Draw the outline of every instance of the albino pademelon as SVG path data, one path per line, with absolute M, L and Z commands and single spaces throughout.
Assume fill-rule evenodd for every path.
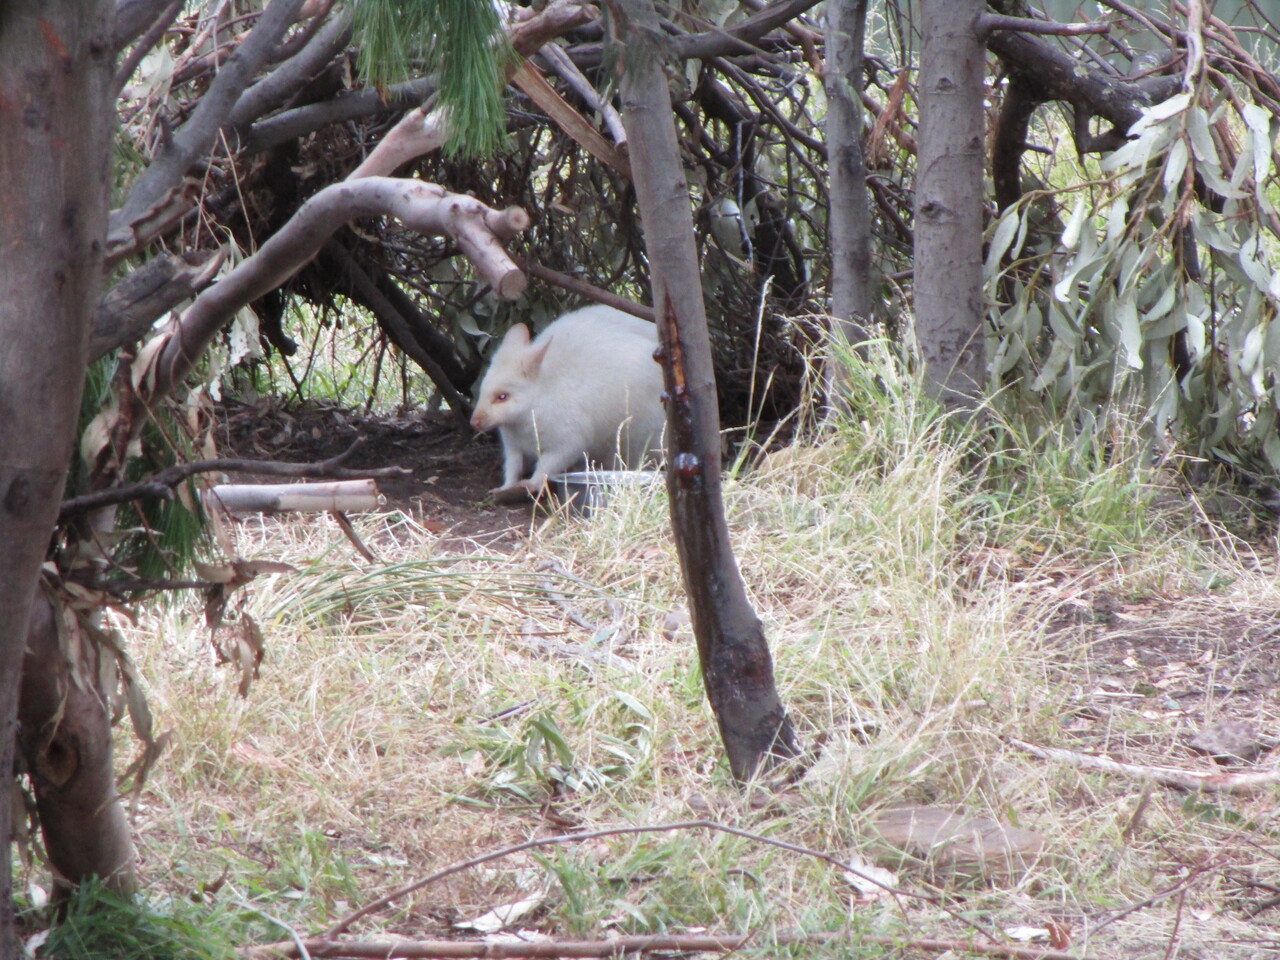
M 555 320 L 531 342 L 528 328 L 521 323 L 512 327 L 501 342 L 480 385 L 470 425 L 480 432 L 498 429 L 504 452 L 503 484 L 494 494 L 523 489 L 536 495 L 543 489 L 549 477 L 586 464 L 610 469 L 635 468 L 647 460 L 661 457 L 665 413 L 661 399 L 663 391 L 662 369 L 653 357 L 658 344 L 656 325 L 610 307 L 597 305 L 574 311 Z M 532 476 L 521 479 L 531 463 Z

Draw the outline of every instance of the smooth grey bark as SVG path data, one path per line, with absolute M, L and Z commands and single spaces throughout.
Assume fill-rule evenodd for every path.
M 914 279 L 915 336 L 922 361 L 926 392 L 949 408 L 975 409 L 985 386 L 985 350 L 983 334 L 982 255 L 984 152 L 983 90 L 985 51 L 975 25 L 985 6 L 983 0 L 922 0 L 920 5 L 922 38 L 920 79 L 921 111 L 915 216 Z
M 5 292 L 0 314 L 0 585 L 0 771 L 12 771 L 18 687 L 40 567 L 47 550 L 73 448 L 90 322 L 100 283 L 110 181 L 108 161 L 112 123 L 113 0 L 8 0 L 0 6 L 0 169 L 6 174 L 0 180 L 0 289 Z M 16 956 L 8 853 L 0 870 L 0 956 Z M 0 791 L 0 824 L 10 824 L 13 792 L 6 785 Z
M 862 144 L 863 122 L 862 102 L 865 28 L 867 0 L 828 0 L 826 15 L 826 69 L 824 80 L 827 99 L 826 130 L 829 164 L 828 244 L 831 262 L 830 294 L 833 331 L 853 345 L 869 338 L 871 307 L 871 263 L 870 220 L 866 183 L 866 170 Z
M 691 205 L 681 160 L 664 64 L 667 47 L 652 0 L 614 0 L 623 45 L 621 93 L 637 200 L 644 232 L 668 398 L 667 477 L 672 523 L 705 685 L 734 777 L 744 782 L 780 759 L 798 754 L 796 738 L 774 685 L 771 657 L 761 624 L 750 604 L 730 544 L 721 495 L 719 418 L 713 368 L 693 228 Z

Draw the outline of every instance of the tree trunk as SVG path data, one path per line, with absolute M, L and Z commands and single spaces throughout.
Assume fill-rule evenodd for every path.
M 6 300 L 0 314 L 0 546 L 0 772 L 12 770 L 18 687 L 37 580 L 56 516 L 74 440 L 91 317 L 99 289 L 109 193 L 108 164 L 111 126 L 113 122 L 112 51 L 113 0 L 10 0 L 0 5 L 0 171 L 0 286 Z M 0 869 L 0 956 L 18 956 L 14 940 L 9 857 Z M 0 788 L 0 823 L 11 823 L 12 790 Z
M 975 409 L 985 382 L 982 285 L 982 208 L 984 165 L 983 87 L 985 51 L 974 25 L 985 7 L 983 0 L 923 0 L 920 6 L 922 38 L 920 88 L 922 98 L 916 192 L 914 274 L 915 334 L 922 359 L 926 391 L 949 408 Z
M 866 189 L 866 170 L 862 146 L 863 120 L 861 97 L 863 86 L 865 23 L 868 0 L 828 0 L 826 31 L 826 69 L 824 80 L 828 104 L 825 129 L 829 161 L 829 194 L 828 239 L 831 262 L 830 284 L 832 332 L 851 345 L 863 342 L 869 337 L 871 308 L 870 291 L 870 220 Z
M 643 222 L 668 400 L 667 477 L 673 527 L 706 689 L 734 777 L 744 782 L 776 760 L 797 755 L 797 742 L 774 685 L 771 655 L 760 622 L 751 607 L 730 546 L 721 497 L 719 422 L 711 351 L 704 310 L 689 197 L 679 151 L 664 66 L 666 46 L 652 0 L 614 0 L 621 41 L 625 44 L 621 92 L 639 211 Z
M 61 648 L 55 618 L 61 614 L 41 595 L 35 601 L 29 626 L 19 705 L 18 749 L 33 787 L 44 843 L 60 896 L 89 876 L 98 876 L 114 889 L 128 891 L 135 887 L 135 857 L 129 824 L 115 788 L 110 709 L 98 687 L 99 662 L 114 655 L 88 641 L 79 644 L 83 659 L 72 665 Z

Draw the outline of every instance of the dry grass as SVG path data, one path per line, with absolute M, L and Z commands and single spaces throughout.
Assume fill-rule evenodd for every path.
M 248 607 L 269 636 L 268 658 L 247 699 L 235 697 L 235 676 L 213 664 L 196 605 L 176 606 L 125 625 L 160 724 L 174 739 L 134 809 L 145 878 L 157 892 L 261 910 L 306 933 L 414 877 L 492 848 L 565 829 L 707 817 L 838 855 L 876 856 L 868 824 L 893 803 L 937 804 L 1014 823 L 1044 835 L 1050 853 L 1024 875 L 997 885 L 937 881 L 906 871 L 899 881 L 990 927 L 1066 921 L 1082 955 L 1156 957 L 1173 941 L 1193 956 L 1256 957 L 1257 941 L 1280 940 L 1280 908 L 1246 916 L 1280 881 L 1275 792 L 1216 800 L 1157 787 L 1144 802 L 1142 784 L 1044 764 L 1005 745 L 1002 736 L 1113 753 L 1126 759 L 1203 767 L 1180 744 L 1197 715 L 1161 707 L 1160 692 L 1107 699 L 1105 680 L 1125 662 L 1099 651 L 1123 644 L 1125 619 L 1106 621 L 1103 600 L 1134 620 L 1151 610 L 1172 631 L 1235 617 L 1254 624 L 1280 607 L 1272 562 L 1207 539 L 1193 503 L 1152 507 L 1154 492 L 1131 462 L 1049 465 L 1051 451 L 1007 471 L 991 460 L 976 462 L 942 424 L 905 405 L 890 383 L 882 408 L 818 446 L 788 449 L 726 485 L 726 500 L 742 573 L 770 638 L 783 697 L 817 764 L 797 787 L 755 804 L 730 785 L 701 687 L 689 628 L 664 633 L 665 618 L 682 604 L 662 489 L 628 491 L 590 522 L 541 522 L 513 555 L 460 552 L 398 513 L 362 517 L 356 526 L 381 559 L 363 563 L 327 518 L 292 518 L 246 523 L 236 533 L 240 555 L 288 560 L 301 572 L 254 583 Z M 361 931 L 438 936 L 451 922 L 545 890 L 548 907 L 523 923 L 562 936 L 707 928 L 760 934 L 764 956 L 771 932 L 840 927 L 907 936 L 968 936 L 955 916 L 923 901 L 859 900 L 829 865 L 729 836 L 696 833 L 613 838 L 465 872 L 364 923 Z M 242 911 L 243 939 L 278 940 L 280 929 Z M 1179 891 L 1108 924 L 1104 920 L 1181 884 Z M 855 948 L 829 945 L 799 952 L 836 956 Z

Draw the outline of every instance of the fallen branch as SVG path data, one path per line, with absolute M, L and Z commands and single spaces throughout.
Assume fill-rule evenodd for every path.
M 606 290 L 579 278 L 553 270 L 528 258 L 519 261 L 528 275 L 560 287 L 583 298 L 607 305 L 652 322 L 655 318 L 652 307 L 640 304 Z
M 379 494 L 373 480 L 366 479 L 323 483 L 281 484 L 223 484 L 215 486 L 204 494 L 206 506 L 219 507 L 231 516 L 240 516 L 260 512 L 271 513 L 288 511 L 305 512 L 365 511 L 374 509 L 378 506 Z M 371 560 L 366 549 L 360 544 L 359 549 Z
M 1225 793 L 1250 791 L 1267 785 L 1280 784 L 1280 770 L 1231 772 L 1214 770 L 1194 771 L 1168 767 L 1126 763 L 1103 757 L 1060 748 L 1042 747 L 1010 737 L 1005 741 L 1020 750 L 1043 759 L 1064 763 L 1077 768 L 1117 774 L 1144 781 L 1151 781 L 1183 789 Z
M 398 478 L 412 474 L 408 469 L 396 466 L 370 469 L 353 469 L 339 466 L 364 444 L 363 438 L 356 440 L 346 451 L 319 463 L 284 463 L 236 458 L 219 458 L 172 466 L 155 474 L 147 480 L 126 486 L 112 488 L 63 501 L 59 513 L 59 521 L 105 507 L 146 498 L 172 499 L 172 489 L 190 476 L 208 472 L 238 472 L 297 478 L 352 479 Z
M 930 904 L 989 939 L 994 944 L 1000 945 L 1001 939 L 995 931 L 954 911 L 939 898 L 896 888 L 860 871 L 846 862 L 823 852 L 708 820 L 696 820 L 672 823 L 622 826 L 535 839 L 495 850 L 451 865 L 426 877 L 401 887 L 350 914 L 333 925 L 320 939 L 327 941 L 345 931 L 356 922 L 433 883 L 471 868 L 527 850 L 563 845 L 610 836 L 643 834 L 692 829 L 707 829 L 745 838 L 753 841 L 815 858 L 856 876 L 894 897 L 918 900 Z
M 548 43 L 543 46 L 539 52 L 552 68 L 573 90 L 579 94 L 590 108 L 599 113 L 614 142 L 620 151 L 625 149 L 626 133 L 617 110 L 610 102 L 602 97 L 565 51 L 557 43 Z
M 423 941 L 403 940 L 339 942 L 321 939 L 283 942 L 250 948 L 243 953 L 250 960 L 302 956 L 299 946 L 311 957 L 342 958 L 349 960 L 408 960 L 412 958 L 579 958 L 622 957 L 638 953 L 665 952 L 733 952 L 760 940 L 757 935 L 656 935 L 618 937 L 594 941 Z M 1004 944 L 975 944 L 961 939 L 903 938 L 838 931 L 806 934 L 783 934 L 776 938 L 777 945 L 836 942 L 840 940 L 934 953 L 976 954 L 1020 960 L 1085 960 L 1083 956 L 1055 950 Z

